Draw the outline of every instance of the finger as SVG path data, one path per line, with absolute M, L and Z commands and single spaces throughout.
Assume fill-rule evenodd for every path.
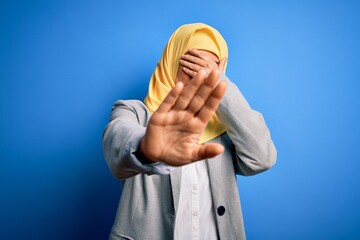
M 213 115 L 217 109 L 221 101 L 221 100 L 225 93 L 226 89 L 226 83 L 223 79 L 215 88 L 212 92 L 208 99 L 206 101 L 202 108 L 201 108 L 197 114 L 197 116 L 203 123 L 207 123 Z
M 191 100 L 200 87 L 204 81 L 206 77 L 206 71 L 204 70 L 200 70 L 196 75 L 184 88 L 184 89 L 176 100 L 172 108 L 174 110 L 182 110 L 186 109 Z
M 198 72 L 192 71 L 192 70 L 185 67 L 182 68 L 185 73 L 192 77 L 194 77 L 197 73 Z
M 191 70 L 197 72 L 202 68 L 201 66 L 195 63 L 190 62 L 186 60 L 180 60 L 180 64 L 185 67 L 186 67 Z
M 178 82 L 174 87 L 168 94 L 160 105 L 156 112 L 159 113 L 163 113 L 168 112 L 171 108 L 173 104 L 178 97 L 182 91 L 184 87 L 184 85 L 182 82 Z
M 219 61 L 217 60 L 212 59 L 207 56 L 197 49 L 190 49 L 189 48 L 188 53 L 193 55 L 197 57 L 196 59 L 201 59 L 201 66 L 206 67 L 204 68 L 216 69 L 214 68 L 218 67 Z M 200 63 L 200 60 L 196 60 L 199 61 Z
M 202 52 L 197 49 L 189 49 L 188 52 L 190 54 L 192 54 L 197 57 L 196 59 L 202 59 L 201 66 L 206 68 L 213 69 L 217 68 L 220 61 L 210 58 Z M 198 61 L 200 60 L 196 60 Z
M 228 58 L 226 57 L 225 57 L 221 59 L 219 63 L 219 68 L 223 71 L 224 71 L 226 62 L 227 62 Z
M 195 48 L 191 48 L 193 49 L 189 49 L 188 52 L 189 53 L 192 55 L 204 60 L 207 62 L 212 61 L 209 58 L 197 49 Z
M 221 144 L 217 143 L 209 143 L 207 144 L 199 145 L 199 147 L 194 149 L 192 153 L 193 155 L 193 161 L 197 161 L 205 159 L 214 157 L 224 152 L 224 148 Z
M 190 63 L 192 63 L 198 65 L 202 67 L 206 67 L 207 65 L 207 61 L 206 59 L 202 59 L 192 55 L 188 54 L 183 54 L 185 55 L 182 55 L 181 59 Z
M 203 106 L 211 94 L 218 81 L 220 75 L 217 71 L 217 73 L 210 74 L 209 76 L 204 82 L 194 96 L 189 104 L 188 109 L 188 111 L 192 112 L 194 114 L 198 112 Z

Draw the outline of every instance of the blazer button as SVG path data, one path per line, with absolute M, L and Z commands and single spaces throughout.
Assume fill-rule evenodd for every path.
M 217 209 L 217 213 L 219 216 L 223 216 L 224 215 L 226 210 L 224 206 L 219 206 Z

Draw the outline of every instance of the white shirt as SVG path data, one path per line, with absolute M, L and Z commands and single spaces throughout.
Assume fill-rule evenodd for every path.
M 196 240 L 217 240 L 217 232 L 216 228 L 214 208 L 211 195 L 211 192 L 207 167 L 205 161 L 198 161 L 198 162 L 186 165 L 181 168 L 182 172 L 180 193 L 178 206 L 176 215 L 175 226 L 174 239 L 177 240 L 189 239 Z

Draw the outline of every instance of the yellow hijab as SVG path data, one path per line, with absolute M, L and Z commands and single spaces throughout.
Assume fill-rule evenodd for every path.
M 162 56 L 155 69 L 150 80 L 148 94 L 144 101 L 149 110 L 154 113 L 169 92 L 175 85 L 175 81 L 181 55 L 187 52 L 191 48 L 206 50 L 212 52 L 220 59 L 228 56 L 228 50 L 226 42 L 218 31 L 210 26 L 202 23 L 196 23 L 183 25 L 173 33 L 164 49 Z M 220 135 L 225 131 L 225 127 L 220 122 L 215 113 L 208 123 L 204 131 L 200 137 L 200 143 L 206 142 Z

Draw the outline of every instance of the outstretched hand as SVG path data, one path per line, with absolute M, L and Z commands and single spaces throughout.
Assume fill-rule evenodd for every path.
M 170 92 L 159 107 L 153 114 L 150 119 L 144 136 L 141 142 L 139 150 L 142 155 L 152 162 L 162 162 L 174 166 L 180 166 L 204 159 L 213 157 L 223 152 L 224 148 L 221 144 L 215 143 L 199 144 L 200 135 L 204 130 L 207 124 L 217 109 L 226 90 L 226 83 L 224 80 L 218 81 L 220 74 L 220 69 L 215 69 L 209 74 L 204 70 L 200 70 L 192 80 L 184 86 L 183 82 L 178 82 Z

